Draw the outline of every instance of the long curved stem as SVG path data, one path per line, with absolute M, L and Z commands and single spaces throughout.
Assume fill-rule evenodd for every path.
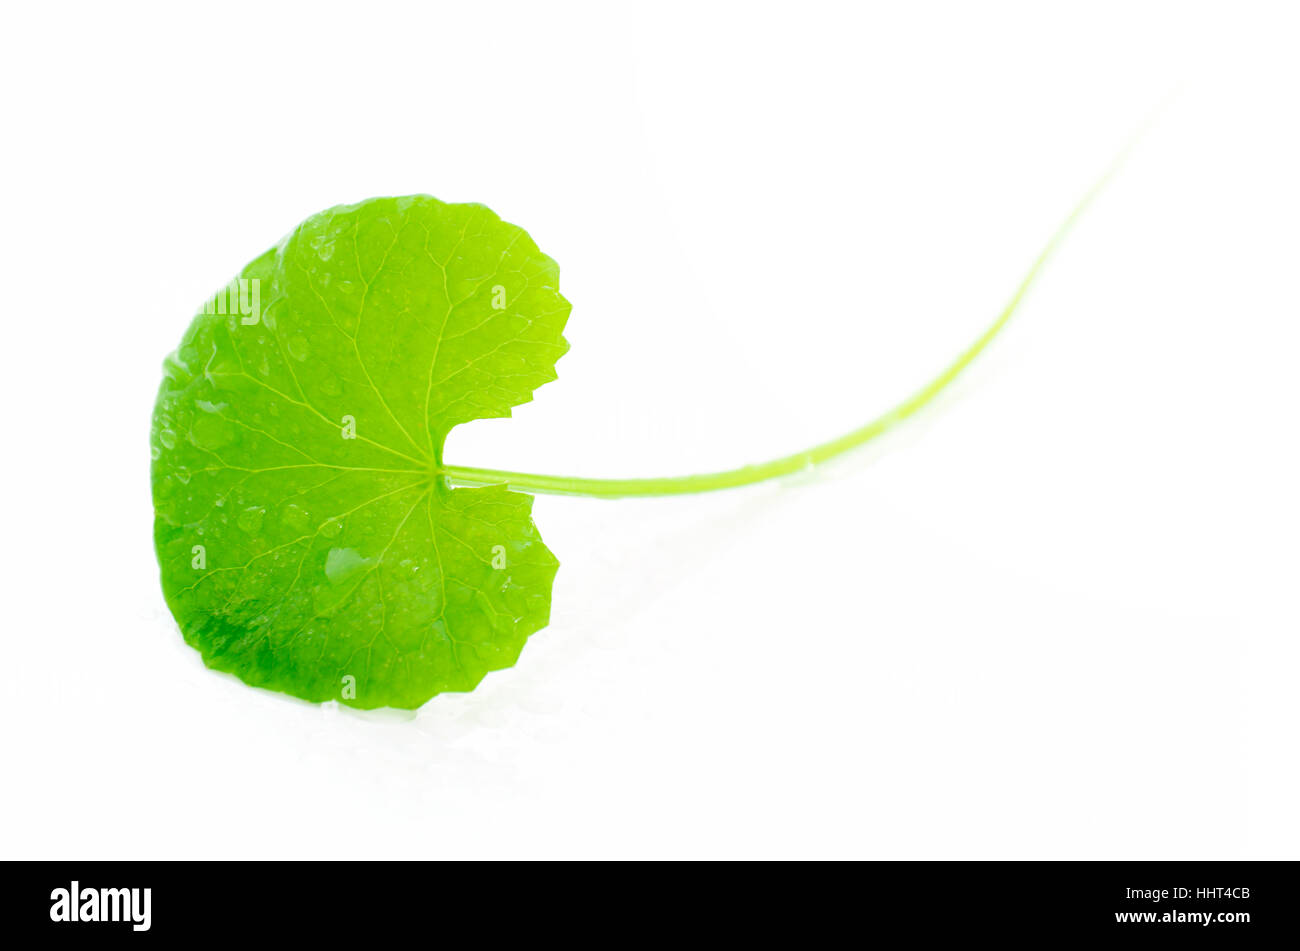
M 654 478 L 608 479 L 536 474 L 450 465 L 441 466 L 441 473 L 453 484 L 476 486 L 504 484 L 514 489 L 540 493 L 609 498 L 666 496 L 701 493 L 749 485 L 811 469 L 879 437 L 932 402 L 1001 333 L 1054 252 L 1089 205 L 1121 167 L 1142 134 L 1141 130 L 1052 235 L 1001 312 L 985 331 L 932 380 L 884 414 L 839 437 L 795 453 L 758 464 L 705 474 Z

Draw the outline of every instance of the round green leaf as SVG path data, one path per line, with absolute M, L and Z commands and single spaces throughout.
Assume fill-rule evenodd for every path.
M 497 486 L 451 489 L 442 470 L 442 446 L 451 427 L 474 419 L 504 416 L 554 376 L 554 363 L 568 348 L 561 334 L 571 306 L 558 292 L 558 268 L 523 231 L 480 205 L 444 203 L 425 195 L 336 207 L 308 219 L 206 304 L 166 362 L 152 427 L 155 538 L 165 596 L 185 638 L 211 667 L 235 674 L 248 683 L 315 701 L 335 699 L 354 706 L 415 708 L 439 692 L 471 690 L 487 672 L 513 665 L 527 637 L 548 622 L 552 582 L 558 566 L 530 519 L 532 497 Z

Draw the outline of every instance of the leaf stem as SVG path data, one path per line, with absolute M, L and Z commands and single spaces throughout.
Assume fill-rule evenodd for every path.
M 1104 175 L 1093 185 L 1049 239 L 1011 297 L 992 324 L 934 378 L 884 414 L 839 437 L 795 453 L 758 464 L 704 474 L 652 478 L 608 479 L 525 473 L 473 467 L 443 465 L 440 472 L 453 484 L 469 486 L 504 485 L 529 492 L 602 498 L 651 497 L 693 494 L 745 486 L 812 469 L 878 438 L 931 403 L 988 347 L 1010 320 L 1051 257 L 1089 205 L 1124 164 L 1125 160 L 1154 120 L 1152 116 L 1114 160 Z

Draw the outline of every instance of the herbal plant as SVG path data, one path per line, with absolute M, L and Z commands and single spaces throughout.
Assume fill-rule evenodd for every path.
M 881 435 L 931 402 L 997 337 L 1099 183 L 1051 238 L 995 321 L 935 378 L 885 414 L 834 440 L 754 466 L 680 477 L 611 480 L 511 472 L 448 464 L 443 443 L 454 425 L 506 415 L 554 376 L 570 306 L 558 290 L 558 266 L 522 231 L 479 204 L 447 204 L 425 195 L 374 199 L 312 215 L 204 305 L 165 366 L 152 423 L 154 533 L 165 598 L 185 638 L 212 668 L 235 674 L 247 683 L 317 702 L 332 700 L 360 708 L 416 708 L 443 691 L 471 691 L 488 672 L 514 665 L 527 638 L 548 623 L 556 561 L 530 517 L 534 491 L 608 498 L 698 493 L 756 483 L 820 465 Z

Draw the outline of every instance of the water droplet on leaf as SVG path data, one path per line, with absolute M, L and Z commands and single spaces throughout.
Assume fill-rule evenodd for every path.
M 240 529 L 251 534 L 259 531 L 262 525 L 265 512 L 264 508 L 257 506 L 246 508 L 239 516 L 237 520 L 237 524 Z

